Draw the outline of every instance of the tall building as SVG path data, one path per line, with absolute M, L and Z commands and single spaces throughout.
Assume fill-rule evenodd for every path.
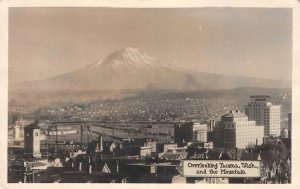
M 255 145 L 255 144 L 259 145 L 263 143 L 264 131 L 264 126 L 256 126 L 255 121 L 249 121 L 247 116 L 243 113 L 237 110 L 234 111 L 231 111 L 221 117 L 221 121 L 217 123 L 216 127 L 214 131 L 215 132 L 214 139 L 214 146 L 219 147 L 223 147 L 231 149 L 236 148 L 240 148 L 242 149 L 246 147 L 251 144 Z
M 20 140 L 20 135 L 21 131 L 20 130 L 20 126 L 16 125 L 14 127 L 14 139 L 16 140 Z
M 22 116 L 20 120 L 16 120 L 14 126 L 14 139 L 17 140 L 23 140 L 23 134 L 24 136 L 23 129 L 24 127 L 29 124 L 29 122 L 25 120 L 22 119 Z
M 208 130 L 210 132 L 212 132 L 215 126 L 216 122 L 215 120 L 211 120 L 209 121 Z
M 40 147 L 40 127 L 39 127 L 37 122 L 34 122 L 24 128 L 24 149 L 25 155 L 32 156 L 36 158 L 41 158 Z
M 253 96 L 250 96 L 250 102 L 246 105 L 245 106 L 245 113 L 249 118 L 249 120 L 255 120 L 257 125 L 263 125 L 264 127 L 264 135 L 267 136 L 279 136 L 281 131 L 280 128 L 280 112 L 281 106 L 279 105 L 273 105 L 271 102 L 271 97 L 267 95 L 257 95 Z
M 214 135 L 214 131 L 213 133 L 216 123 L 216 121 L 214 120 L 210 120 L 208 124 L 207 138 L 207 142 L 213 142 Z
M 196 123 L 192 122 L 188 122 L 186 123 L 180 124 L 176 124 L 174 127 L 174 137 L 175 143 L 182 143 L 196 141 L 207 142 L 207 125 L 205 124 Z

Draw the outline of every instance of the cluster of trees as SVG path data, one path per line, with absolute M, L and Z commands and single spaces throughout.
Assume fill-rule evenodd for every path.
M 271 182 L 274 183 L 290 183 L 291 181 L 291 155 L 290 153 L 282 141 L 278 138 L 269 138 L 269 141 L 262 145 L 261 146 L 249 145 L 248 148 L 250 150 L 257 153 L 262 153 L 266 152 L 272 157 L 269 157 L 269 161 L 273 162 L 277 162 L 276 163 L 278 167 L 276 171 L 275 176 L 271 178 Z M 251 179 L 247 181 L 251 184 Z

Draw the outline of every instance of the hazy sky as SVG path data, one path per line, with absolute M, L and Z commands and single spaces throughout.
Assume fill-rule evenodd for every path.
M 75 70 L 103 59 L 110 53 L 123 47 L 134 47 L 163 62 L 171 63 L 178 67 L 186 68 L 205 72 L 220 73 L 228 75 L 240 75 L 254 77 L 282 79 L 291 79 L 292 61 L 292 9 L 252 8 L 196 8 L 174 9 L 132 9 L 110 8 L 10 8 L 9 15 L 9 82 L 15 82 L 42 79 Z

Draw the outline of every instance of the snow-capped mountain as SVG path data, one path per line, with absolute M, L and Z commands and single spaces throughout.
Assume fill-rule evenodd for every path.
M 240 87 L 270 87 L 279 88 L 290 87 L 291 83 L 284 81 L 279 81 L 264 79 L 250 78 L 207 73 L 195 72 L 177 69 L 170 65 L 161 63 L 153 58 L 137 49 L 129 47 L 125 47 L 112 53 L 104 59 L 94 64 L 89 65 L 76 71 L 68 73 L 44 80 L 28 82 L 16 85 L 12 88 L 22 89 L 61 89 L 65 90 L 74 89 L 78 89 L 82 90 L 89 89 L 97 90 L 98 89 L 168 89 L 185 90 L 189 89 L 193 90 L 202 89 L 224 89 Z
M 142 68 L 146 66 L 154 66 L 155 59 L 154 59 L 146 54 L 141 53 L 139 49 L 129 47 L 125 47 L 125 48 L 119 50 L 111 54 L 103 61 L 103 65 L 116 67 L 121 66 L 127 66 L 142 67 Z

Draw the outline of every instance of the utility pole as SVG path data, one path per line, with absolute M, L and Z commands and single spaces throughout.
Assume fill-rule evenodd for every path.
M 171 138 L 171 129 L 169 129 L 168 132 L 167 141 L 170 142 Z
M 49 124 L 48 128 L 47 139 L 47 158 L 49 161 L 49 155 L 50 141 L 50 130 L 51 126 Z
M 80 137 L 80 142 L 82 148 L 83 137 L 82 139 L 83 135 L 83 127 L 84 126 L 80 125 L 80 132 L 81 136 Z
M 58 128 L 56 124 L 55 126 L 55 138 L 56 146 L 58 143 Z
M 99 142 L 98 147 L 98 149 L 101 153 L 103 150 L 103 140 L 101 135 L 99 133 L 98 140 L 98 144 Z
M 87 143 L 89 143 L 90 133 L 90 127 L 91 126 L 87 125 Z
M 55 157 L 57 155 L 58 141 L 58 130 L 57 125 L 53 126 L 55 127 Z

